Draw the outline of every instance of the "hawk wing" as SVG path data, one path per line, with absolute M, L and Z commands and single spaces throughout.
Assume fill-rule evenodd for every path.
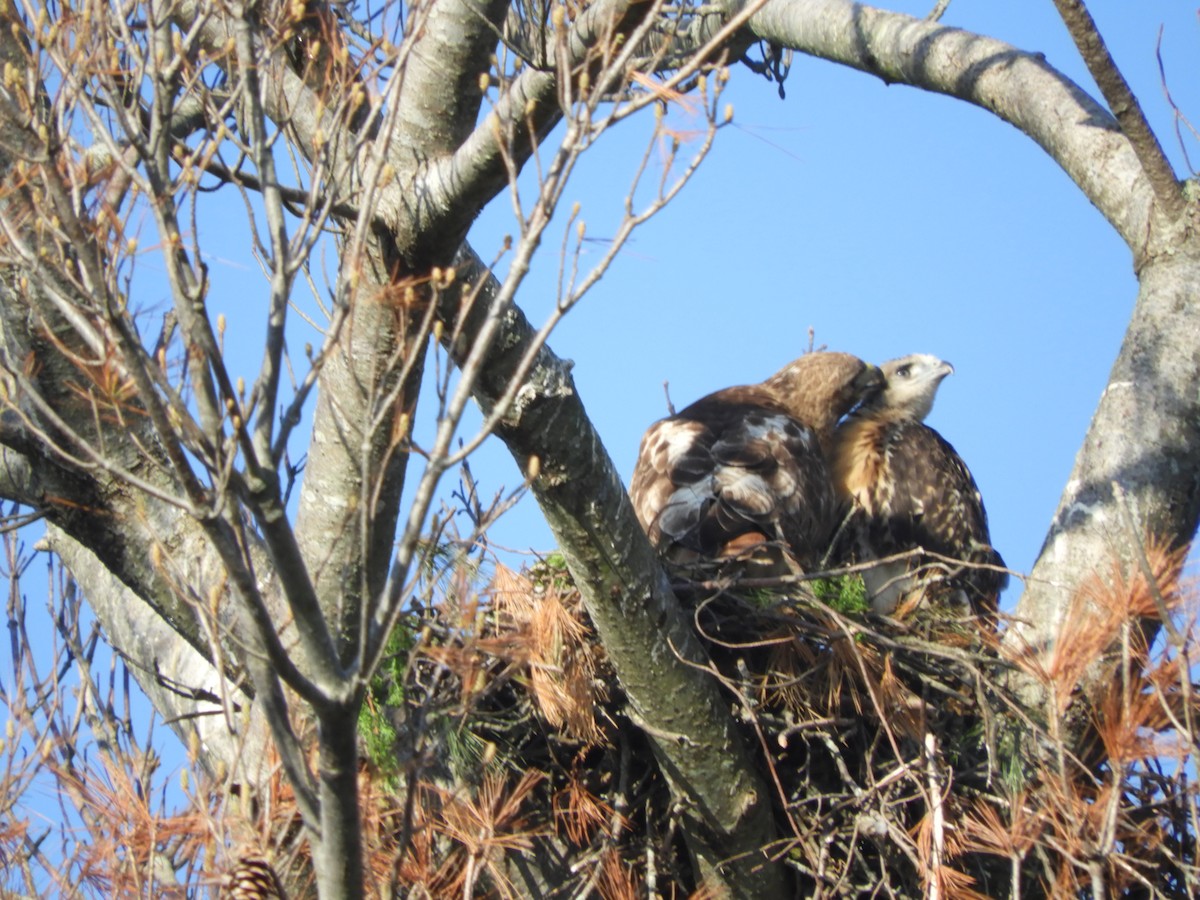
M 986 512 L 975 480 L 957 452 L 937 431 L 919 422 L 874 421 L 868 418 L 848 425 L 837 464 L 839 489 L 855 500 L 859 551 L 869 558 L 883 558 L 918 547 L 971 565 L 950 573 L 947 580 L 953 588 L 963 590 L 973 610 L 986 613 L 995 611 L 998 595 L 1008 582 L 1006 573 L 978 566 L 1004 567 L 1003 560 L 991 544 Z M 895 604 L 895 593 L 875 605 L 884 611 Z
M 719 392 L 652 426 L 643 440 L 630 491 L 639 519 L 655 545 L 677 558 L 688 553 L 714 559 L 726 555 L 728 547 L 749 536 L 784 543 L 802 566 L 814 563 L 824 553 L 836 514 L 836 501 L 828 470 L 814 430 L 766 403 L 747 402 L 746 397 Z

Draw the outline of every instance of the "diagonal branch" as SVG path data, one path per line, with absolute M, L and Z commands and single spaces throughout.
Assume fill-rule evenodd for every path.
M 457 209 L 464 205 L 472 209 L 480 207 L 508 184 L 510 163 L 519 169 L 527 162 L 541 138 L 560 120 L 564 113 L 560 100 L 563 86 L 560 70 L 527 67 L 507 84 L 495 105 L 474 130 L 461 141 L 452 154 L 437 161 L 424 177 L 425 190 L 439 209 Z M 563 37 L 563 68 L 569 72 L 580 66 L 601 42 L 612 38 L 616 24 L 628 14 L 630 0 L 600 0 L 587 7 Z
M 585 411 L 565 364 L 543 345 L 515 400 L 497 431 L 524 472 L 537 472 L 531 487 L 565 557 L 630 702 L 630 715 L 651 739 L 662 767 L 683 797 L 689 842 L 710 887 L 733 896 L 762 897 L 781 896 L 780 871 L 761 854 L 772 838 L 767 785 L 756 772 L 715 683 L 702 670 L 707 659 L 634 515 L 622 483 Z M 510 305 L 477 381 L 475 397 L 487 413 L 502 398 L 538 336 L 519 309 Z M 469 285 L 484 282 L 482 302 L 476 302 L 450 352 L 457 362 L 465 360 L 488 316 L 489 299 L 499 286 L 476 256 L 465 247 L 459 258 L 460 281 Z M 446 319 L 453 323 L 459 305 L 451 301 Z
M 1156 136 L 1146 120 L 1138 101 L 1113 60 L 1102 37 L 1082 0 L 1053 0 L 1087 67 L 1135 152 L 1159 202 L 1172 218 L 1178 218 L 1184 210 L 1184 200 L 1181 188 Z

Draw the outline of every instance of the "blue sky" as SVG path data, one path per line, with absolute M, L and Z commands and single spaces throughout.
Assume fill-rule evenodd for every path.
M 803 351 L 812 326 L 818 343 L 877 362 L 919 350 L 954 362 L 956 374 L 944 383 L 929 422 L 956 446 L 975 474 L 990 514 L 994 542 L 1014 570 L 1030 571 L 1121 341 L 1137 293 L 1128 248 L 1052 160 L 1020 132 L 980 109 L 810 58 L 796 57 L 781 101 L 773 84 L 737 68 L 725 98 L 735 109 L 735 126 L 721 131 L 711 154 L 677 200 L 637 234 L 606 276 L 549 341 L 558 355 L 575 360 L 575 383 L 621 474 L 628 481 L 642 431 L 665 412 L 662 382 L 667 379 L 677 408 L 720 386 L 761 380 Z M 1088 5 L 1181 176 L 1187 173 L 1160 82 L 1154 51 L 1161 23 L 1168 84 L 1180 108 L 1200 118 L 1194 63 L 1200 38 L 1195 12 L 1181 4 L 1100 2 Z M 1052 64 L 1099 97 L 1051 4 L 999 4 L 954 0 L 941 22 L 984 33 L 1046 56 Z M 647 122 L 630 122 L 604 137 L 582 166 L 564 199 L 581 203 L 590 236 L 604 237 L 645 140 Z M 498 526 L 492 538 L 507 547 L 545 549 L 553 542 L 529 501 Z M 549 237 L 540 262 L 518 299 L 535 323 L 545 315 L 558 260 Z M 503 199 L 480 218 L 470 237 L 484 258 L 513 227 L 510 206 Z M 516 483 L 519 475 L 495 443 L 473 465 L 485 488 Z M 905 3 L 888 7 L 923 16 L 932 4 Z M 1015 603 L 1018 584 L 1005 597 Z

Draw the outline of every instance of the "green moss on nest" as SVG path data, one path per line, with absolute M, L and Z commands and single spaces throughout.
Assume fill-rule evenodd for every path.
M 839 613 L 855 615 L 862 615 L 871 609 L 863 580 L 859 574 L 845 574 L 811 582 L 810 586 L 816 598 Z

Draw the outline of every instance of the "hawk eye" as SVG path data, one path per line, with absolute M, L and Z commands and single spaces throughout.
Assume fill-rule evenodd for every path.
M 903 365 L 896 370 L 896 375 L 902 378 L 907 378 L 911 373 L 911 365 Z

